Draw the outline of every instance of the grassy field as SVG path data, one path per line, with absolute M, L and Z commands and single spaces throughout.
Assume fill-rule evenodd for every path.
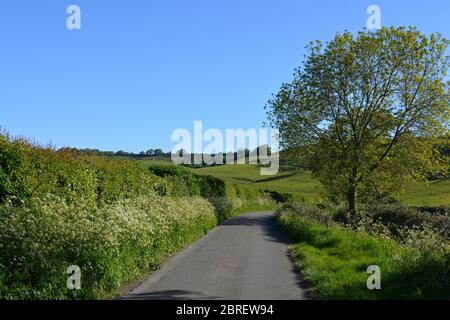
M 212 175 L 224 179 L 225 181 L 239 183 L 253 188 L 262 189 L 267 189 L 285 193 L 289 193 L 293 195 L 295 200 L 303 200 L 306 202 L 314 202 L 320 199 L 322 195 L 322 188 L 319 182 L 312 177 L 311 172 L 306 170 L 286 168 L 282 168 L 278 174 L 274 176 L 264 176 L 260 175 L 260 168 L 255 165 L 225 165 L 221 166 L 192 169 L 195 173 L 199 174 Z M 433 206 L 450 205 L 450 180 L 434 181 L 427 184 L 423 182 L 411 184 L 400 197 L 400 200 L 403 204 L 413 206 Z
M 152 165 L 168 164 L 172 163 L 171 162 L 169 158 L 157 157 L 148 157 L 150 158 L 146 158 L 139 160 L 137 160 L 140 165 L 145 168 L 147 168 Z
M 406 205 L 415 206 L 429 206 L 450 205 L 450 179 L 445 180 L 428 182 L 428 184 L 424 183 L 418 183 L 410 185 L 405 191 L 401 198 L 402 203 Z
M 288 169 L 282 170 L 275 176 L 261 176 L 259 167 L 255 165 L 247 165 L 228 165 L 193 169 L 195 173 L 200 174 L 211 175 L 219 177 L 227 181 L 246 185 L 246 186 L 258 189 L 265 189 L 292 194 L 295 200 L 310 202 L 315 202 L 321 198 L 322 188 L 319 182 L 313 178 L 310 172 L 306 170 L 292 170 Z

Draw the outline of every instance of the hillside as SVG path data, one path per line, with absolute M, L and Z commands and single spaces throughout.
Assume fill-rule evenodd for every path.
M 304 200 L 307 202 L 313 202 L 318 200 L 321 196 L 322 188 L 319 182 L 312 177 L 311 172 L 300 169 L 293 169 L 289 167 L 282 167 L 279 173 L 274 176 L 260 176 L 259 167 L 255 165 L 224 165 L 222 166 L 208 167 L 193 169 L 195 173 L 199 174 L 212 175 L 223 179 L 226 181 L 244 184 L 249 187 L 260 189 L 267 189 L 292 194 L 295 200 Z M 450 180 L 431 181 L 428 184 L 423 182 L 410 185 L 399 198 L 403 204 L 413 206 L 433 206 L 450 205 Z

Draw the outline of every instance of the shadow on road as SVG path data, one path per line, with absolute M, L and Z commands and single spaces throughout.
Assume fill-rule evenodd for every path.
M 133 294 L 120 297 L 119 300 L 189 300 L 193 299 L 208 300 L 213 300 L 218 298 L 216 297 L 208 296 L 203 294 L 199 292 L 188 291 L 182 290 L 161 290 L 163 291 L 158 291 L 147 293 L 133 293 Z

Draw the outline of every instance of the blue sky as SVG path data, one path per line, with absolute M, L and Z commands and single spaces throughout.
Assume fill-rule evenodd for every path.
M 128 1 L 80 0 L 67 1 L 59 0 L 2 1 L 0 7 L 0 125 L 14 135 L 24 135 L 44 144 L 51 142 L 58 147 L 65 146 L 85 147 L 116 151 L 121 149 L 134 152 L 159 147 L 169 151 L 175 143 L 170 141 L 171 132 L 177 128 L 193 129 L 193 120 L 202 120 L 205 128 L 260 128 L 265 118 L 264 104 L 282 83 L 291 80 L 293 69 L 301 64 L 305 44 L 313 40 L 330 40 L 336 32 L 347 30 L 355 32 L 366 26 L 366 9 L 371 3 L 381 6 L 382 26 L 414 25 L 426 33 L 438 31 L 450 38 L 450 1 L 375 1 L 230 0 L 132 0 Z M 67 30 L 66 25 L 66 8 L 72 4 L 80 5 L 82 15 L 82 30 Z

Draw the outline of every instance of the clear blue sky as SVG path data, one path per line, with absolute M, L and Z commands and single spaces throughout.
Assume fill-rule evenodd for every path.
M 293 69 L 301 64 L 304 45 L 315 39 L 328 40 L 337 32 L 348 30 L 355 32 L 364 27 L 367 19 L 366 8 L 371 4 L 380 5 L 382 12 L 382 26 L 414 25 L 426 33 L 438 31 L 450 38 L 450 1 L 398 1 L 372 1 L 228 0 L 134 0 L 124 1 L 102 0 L 28 0 L 8 0 L 0 4 L 0 125 L 14 135 L 22 134 L 45 144 L 50 141 L 58 147 L 65 146 L 85 147 L 113 150 L 139 151 L 157 147 L 170 150 L 174 144 L 170 139 L 171 132 L 177 128 L 192 129 L 194 120 L 202 120 L 206 128 L 260 128 L 265 117 L 263 105 L 282 83 L 291 79 Z M 80 5 L 82 14 L 82 29 L 70 31 L 66 27 L 66 8 L 71 4 Z

